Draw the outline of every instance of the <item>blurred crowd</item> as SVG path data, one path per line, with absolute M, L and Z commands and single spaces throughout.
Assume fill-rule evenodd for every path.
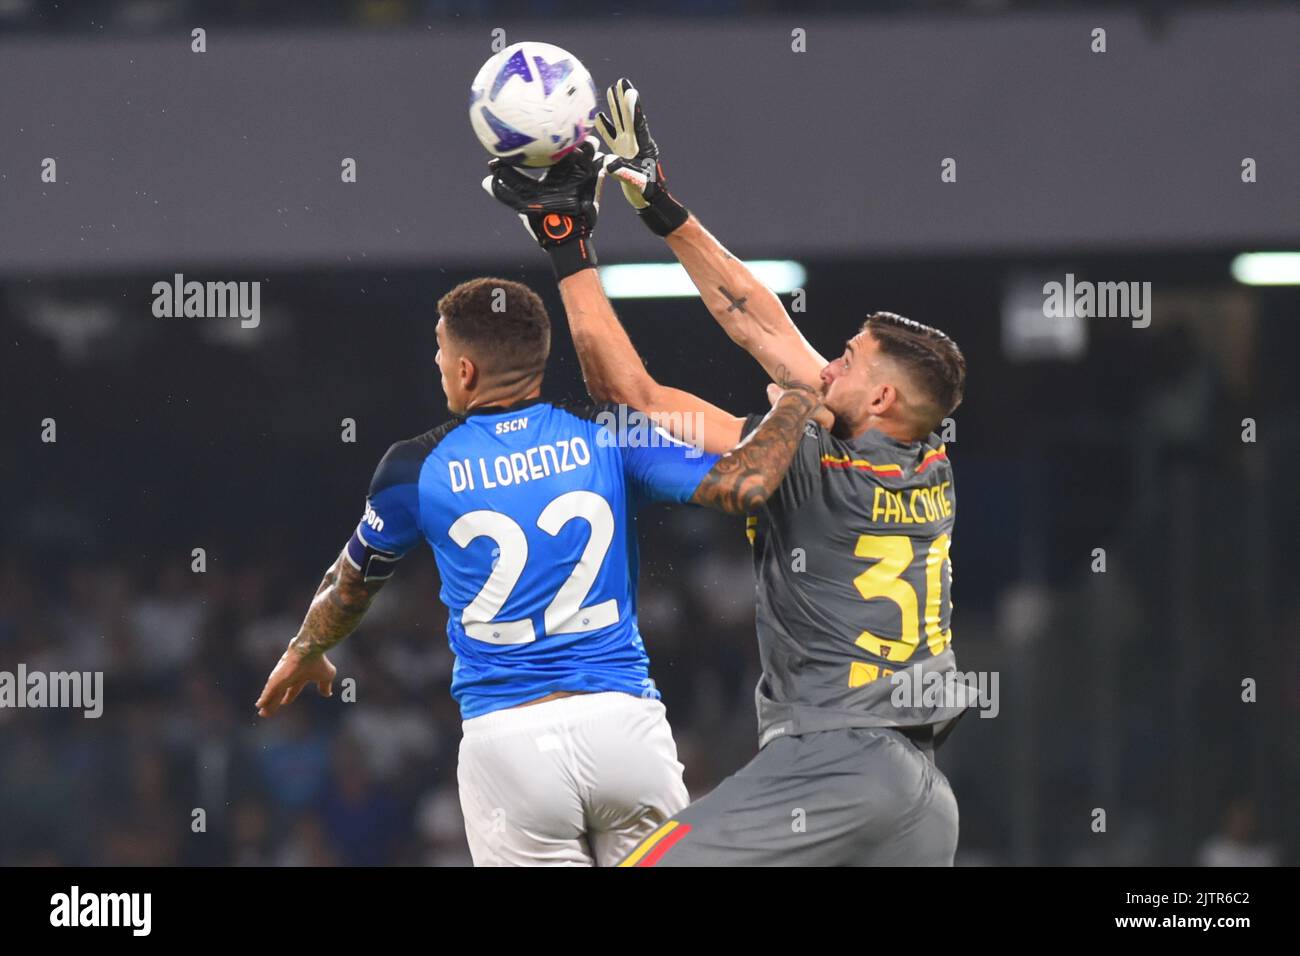
M 59 580 L 42 575 L 12 557 L 0 564 L 0 669 L 104 671 L 103 715 L 89 720 L 76 710 L 0 709 L 0 865 L 468 865 L 456 784 L 459 715 L 449 692 L 451 664 L 432 558 L 419 550 L 408 557 L 354 635 L 330 653 L 340 670 L 331 700 L 310 689 L 271 720 L 256 718 L 253 705 L 263 681 L 297 627 L 317 582 L 315 571 L 260 564 L 230 567 L 216 554 L 204 572 L 192 571 L 187 555 L 144 579 L 108 564 L 75 565 Z M 752 756 L 756 745 L 752 689 L 758 673 L 752 626 L 752 579 L 741 529 L 734 520 L 695 509 L 657 509 L 642 517 L 653 528 L 642 570 L 640 616 L 657 688 L 663 693 L 692 796 L 699 797 Z M 1137 709 L 1121 734 L 1133 744 L 1115 812 L 1116 837 L 1103 846 L 1069 821 L 1079 800 L 1091 805 L 1087 748 L 1057 746 L 1054 740 L 1087 740 L 1090 701 L 1072 678 L 1063 682 L 1041 742 L 1038 774 L 1047 860 L 1080 864 L 1194 861 L 1204 865 L 1276 865 L 1282 855 L 1271 835 L 1260 836 L 1259 808 L 1247 797 L 1229 803 L 1220 828 L 1180 852 L 1160 843 L 1171 820 L 1147 802 L 1152 782 L 1139 768 L 1160 763 L 1172 742 Z M 1013 666 L 1004 675 L 1002 720 L 969 719 L 939 756 L 963 804 L 961 864 L 1012 863 L 1016 775 L 1007 749 L 1018 747 Z M 958 632 L 959 659 L 967 667 L 988 666 L 987 623 L 976 610 Z M 1061 593 L 1062 617 L 1073 614 L 1070 596 Z M 1074 672 L 1067 659 L 1052 666 L 1063 674 Z
M 86 720 L 78 710 L 0 710 L 0 864 L 148 864 L 355 865 L 468 863 L 455 779 L 460 716 L 449 692 L 451 659 L 432 557 L 417 550 L 383 591 L 356 633 L 330 654 L 340 669 L 332 700 L 321 699 L 312 688 L 270 720 L 256 717 L 253 704 L 267 674 L 297 628 L 317 582 L 310 572 L 258 565 L 228 568 L 219 554 L 199 573 L 186 554 L 145 581 L 113 565 L 76 566 L 55 581 L 14 560 L 0 564 L 0 669 L 103 671 L 103 716 Z M 643 577 L 641 619 L 657 686 L 665 697 L 692 791 L 699 796 L 744 760 L 754 748 L 752 584 L 742 532 L 720 517 L 694 510 L 649 514 L 670 524 L 681 548 Z

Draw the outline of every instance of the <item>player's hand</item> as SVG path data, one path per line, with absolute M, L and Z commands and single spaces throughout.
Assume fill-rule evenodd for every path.
M 304 655 L 290 646 L 284 653 L 269 677 L 255 706 L 260 717 L 273 716 L 279 708 L 293 702 L 308 683 L 315 683 L 320 694 L 325 697 L 332 697 L 332 683 L 338 670 L 323 653 Z
M 832 428 L 834 424 L 834 416 L 821 401 L 823 394 L 807 385 L 791 385 L 787 389 L 775 383 L 768 383 L 766 391 L 770 405 L 774 407 L 786 391 L 794 389 L 812 392 L 815 396 L 818 404 L 809 417 L 814 421 L 828 429 Z
M 666 236 L 688 220 L 689 212 L 667 192 L 658 146 L 651 135 L 638 92 L 628 79 L 621 78 L 605 92 L 609 113 L 599 113 L 594 124 L 613 154 L 605 160 L 605 171 L 619 179 L 625 197 L 648 227 L 661 236 Z
M 603 156 L 598 149 L 599 141 L 594 137 L 588 137 L 581 145 L 557 164 L 549 168 L 541 179 L 535 179 L 495 158 L 489 164 L 491 174 L 482 181 L 483 188 L 496 199 L 517 212 L 527 231 L 550 256 L 558 279 L 596 265 L 595 253 L 590 241 L 598 216 L 600 195 L 604 178 Z
M 788 392 L 798 392 L 808 394 L 816 403 L 816 408 L 821 409 L 822 396 L 820 391 L 810 386 L 799 384 L 791 384 L 784 387 L 776 383 L 769 383 L 765 389 L 770 405 L 775 406 L 784 394 Z

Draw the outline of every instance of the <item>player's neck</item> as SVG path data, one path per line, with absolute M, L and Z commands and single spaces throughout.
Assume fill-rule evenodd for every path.
M 489 390 L 482 394 L 473 396 L 466 404 L 466 411 L 487 407 L 512 407 L 531 400 L 539 399 L 541 394 L 540 383 L 524 388 Z
M 856 423 L 844 423 L 838 417 L 832 432 L 838 438 L 851 441 L 859 438 L 868 431 L 874 429 L 894 440 L 905 443 L 909 443 L 916 440 L 907 428 L 895 420 L 874 416 L 869 416 L 860 422 Z

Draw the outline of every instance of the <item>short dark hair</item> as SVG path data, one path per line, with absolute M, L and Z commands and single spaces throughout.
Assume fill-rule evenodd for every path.
M 924 419 L 918 423 L 925 428 L 925 434 L 937 430 L 943 419 L 959 406 L 963 398 L 966 373 L 965 359 L 956 343 L 942 331 L 890 312 L 875 312 L 863 324 L 878 343 L 882 353 L 897 361 L 906 368 L 922 391 L 925 401 L 923 410 Z
M 544 370 L 550 347 L 550 320 L 546 308 L 537 294 L 523 284 L 501 278 L 483 277 L 461 283 L 441 297 L 437 304 L 438 313 L 444 321 L 446 332 L 466 348 L 488 376 L 507 380 L 531 378 Z

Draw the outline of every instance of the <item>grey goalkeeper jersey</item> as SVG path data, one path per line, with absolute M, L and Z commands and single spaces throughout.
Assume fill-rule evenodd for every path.
M 894 440 L 873 429 L 848 442 L 810 421 L 783 484 L 759 513 L 746 519 L 756 572 L 756 621 L 762 672 L 756 691 L 760 747 L 775 737 L 848 727 L 921 726 L 949 721 L 975 701 L 958 694 L 923 693 L 923 686 L 956 667 L 951 646 L 951 568 L 949 553 L 956 503 L 951 465 L 937 435 L 910 444 Z M 749 416 L 744 434 L 756 428 L 763 415 Z

